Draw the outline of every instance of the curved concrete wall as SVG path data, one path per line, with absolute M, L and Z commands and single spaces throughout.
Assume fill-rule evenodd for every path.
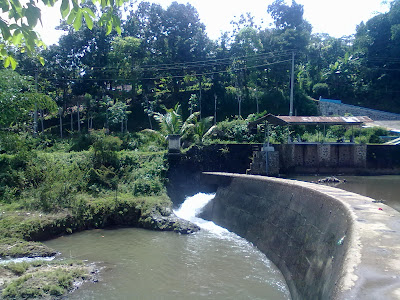
M 282 272 L 286 279 L 293 299 L 400 299 L 400 213 L 382 204 L 374 203 L 372 199 L 338 189 L 304 182 L 267 177 L 221 173 L 204 173 L 205 183 L 218 185 L 216 197 L 205 209 L 202 216 L 238 234 L 254 244 L 272 260 Z

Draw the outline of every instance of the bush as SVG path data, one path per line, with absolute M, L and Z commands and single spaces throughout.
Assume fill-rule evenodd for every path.
M 70 150 L 79 152 L 80 151 L 87 151 L 92 145 L 95 139 L 95 135 L 91 133 L 83 134 L 84 133 L 79 133 L 75 135 L 74 135 L 71 140 L 71 145 Z
M 248 121 L 243 119 L 238 118 L 231 121 L 227 120 L 217 123 L 216 134 L 212 137 L 224 141 L 232 141 L 241 143 L 242 142 L 249 142 L 253 139 L 247 127 L 248 125 Z
M 163 153 L 146 154 L 142 154 L 134 152 L 120 152 L 120 180 L 122 184 L 121 190 L 131 193 L 136 196 L 153 195 L 161 195 L 165 190 L 164 186 L 165 182 L 165 177 L 167 168 L 165 158 Z
M 117 151 L 119 151 L 122 144 L 122 141 L 117 137 L 106 135 L 104 131 L 97 131 L 99 132 L 93 133 L 94 137 L 94 141 L 91 148 L 93 152 L 94 156 L 94 163 L 95 167 L 100 167 L 101 165 L 108 166 L 118 167 Z
M 130 133 L 119 136 L 123 142 L 122 145 L 122 149 L 127 150 L 133 150 L 145 152 L 158 152 L 166 150 L 166 144 L 167 144 L 166 140 L 162 135 L 155 131 L 151 130 L 145 130 L 135 133 Z
M 379 127 L 371 127 L 367 128 L 358 128 L 350 129 L 346 131 L 345 136 L 350 139 L 350 138 L 353 134 L 356 139 L 357 137 L 357 142 L 364 143 L 382 143 L 383 141 L 381 137 L 379 136 L 385 136 L 389 133 L 386 129 Z
M 47 212 L 54 212 L 69 209 L 75 205 L 79 194 L 88 194 L 99 197 L 106 195 L 118 193 L 128 193 L 135 196 L 160 195 L 165 192 L 164 183 L 165 185 L 166 163 L 164 156 L 165 152 L 119 151 L 123 141 L 117 137 L 106 135 L 104 131 L 91 132 L 93 141 L 90 151 L 71 152 L 67 153 L 63 152 L 23 151 L 10 155 L 0 153 L 0 202 L 5 203 L 21 203 L 25 208 Z M 154 133 L 143 133 L 127 135 L 126 140 L 139 140 L 143 147 L 148 149 L 154 146 L 158 150 L 165 141 Z
M 330 96 L 329 88 L 328 84 L 324 83 L 318 83 L 314 85 L 312 90 L 313 92 L 313 97 L 318 99 L 320 96 L 324 98 L 326 98 Z
M 36 210 L 37 209 L 47 212 L 69 207 L 76 194 L 86 190 L 89 180 L 88 172 L 92 166 L 90 156 L 88 152 L 82 152 L 78 153 L 41 153 L 33 161 L 29 162 L 24 175 L 29 187 L 24 190 L 23 196 L 25 196 L 24 202 L 28 208 Z
M 26 152 L 31 150 L 37 148 L 40 141 L 38 138 L 33 138 L 30 134 L 26 133 L 1 132 L 0 132 L 0 153 L 14 154 L 20 152 Z
M 19 276 L 25 273 L 26 271 L 29 267 L 30 266 L 28 262 L 14 263 L 12 262 L 5 265 L 4 268 L 9 270 L 13 272 L 15 275 Z

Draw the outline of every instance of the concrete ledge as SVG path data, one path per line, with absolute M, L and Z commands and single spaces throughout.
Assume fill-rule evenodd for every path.
M 204 173 L 204 180 L 209 183 L 220 184 L 214 199 L 205 209 L 203 216 L 236 233 L 253 243 L 275 263 L 285 276 L 293 299 L 400 299 L 400 213 L 383 204 L 373 203 L 373 199 L 335 188 L 291 180 L 259 176 L 222 173 Z

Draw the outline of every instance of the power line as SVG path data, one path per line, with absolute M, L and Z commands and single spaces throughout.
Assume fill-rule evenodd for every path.
M 229 64 L 233 61 L 238 60 L 246 60 L 274 58 L 279 58 L 290 54 L 293 52 L 288 50 L 277 52 L 270 52 L 251 55 L 242 56 L 234 57 L 236 56 L 226 58 L 201 60 L 197 61 L 190 62 L 174 63 L 168 64 L 140 65 L 136 67 L 132 67 L 133 70 L 142 71 L 154 71 L 177 70 L 184 69 L 192 67 L 203 67 L 219 65 L 224 65 Z M 87 66 L 91 69 L 100 69 L 107 70 L 120 69 L 119 67 L 101 66 Z
M 149 78 L 139 78 L 142 80 L 155 80 L 166 79 L 183 78 L 187 76 L 192 76 L 197 77 L 207 75 L 219 74 L 224 73 L 229 73 L 231 70 L 222 70 L 220 71 L 216 71 L 200 73 L 193 74 L 179 75 L 165 76 L 161 76 Z M 132 78 L 64 78 L 60 79 L 52 78 L 41 78 L 46 80 L 65 81 L 132 81 Z M 288 60 L 283 60 L 275 62 L 263 64 L 252 66 L 247 66 L 234 69 L 237 71 L 251 69 L 264 67 L 277 64 L 291 61 L 291 59 L 286 59 Z
M 144 65 L 144 67 L 149 67 L 166 66 L 188 64 L 199 63 L 203 63 L 213 61 L 220 61 L 238 59 L 243 59 L 262 56 L 268 55 L 273 56 L 279 54 L 286 54 L 291 53 L 292 50 L 283 50 L 285 51 L 273 52 L 268 52 L 250 55 L 247 55 L 235 57 L 222 58 L 218 59 L 217 58 L 190 62 L 176 63 L 169 64 L 151 65 Z

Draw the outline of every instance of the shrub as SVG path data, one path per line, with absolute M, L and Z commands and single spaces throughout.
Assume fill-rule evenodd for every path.
M 314 98 L 319 98 L 320 96 L 324 98 L 326 98 L 330 96 L 329 88 L 328 84 L 324 83 L 318 83 L 314 85 L 312 91 L 313 89 L 313 94 Z
M 85 151 L 89 150 L 95 139 L 95 135 L 90 133 L 85 134 L 81 133 L 77 133 L 79 134 L 74 135 L 71 140 L 71 145 L 70 150 L 73 151 Z
M 36 148 L 39 144 L 40 140 L 27 133 L 0 132 L 0 153 L 14 154 L 20 152 L 26 152 Z
M 99 132 L 93 133 L 94 137 L 94 141 L 91 148 L 93 152 L 94 156 L 94 163 L 95 167 L 99 167 L 102 165 L 107 166 L 111 166 L 118 167 L 117 151 L 119 151 L 122 144 L 122 141 L 117 137 L 106 135 L 104 131 L 97 131 Z
M 242 119 L 236 119 L 231 121 L 227 120 L 218 123 L 215 132 L 217 133 L 212 137 L 225 141 L 246 142 L 250 142 L 252 139 L 251 135 L 248 130 L 247 126 L 249 121 Z
M 145 130 L 135 133 L 130 133 L 119 136 L 123 142 L 121 148 L 125 150 L 133 150 L 145 152 L 155 152 L 164 151 L 167 143 L 165 138 L 157 132 L 152 130 Z
M 19 276 L 25 273 L 26 271 L 29 267 L 30 266 L 28 262 L 14 263 L 12 262 L 5 265 L 4 268 L 9 270 L 13 272 L 14 274 Z

